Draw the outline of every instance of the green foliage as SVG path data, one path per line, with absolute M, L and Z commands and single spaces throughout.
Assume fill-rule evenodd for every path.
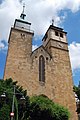
M 4 91 L 6 94 L 6 99 L 4 99 L 0 98 L 0 120 L 10 120 L 10 113 L 12 108 L 12 104 L 14 87 L 15 84 L 16 90 L 15 92 L 18 94 L 15 94 L 14 105 L 14 120 L 68 120 L 69 118 L 69 113 L 67 109 L 59 105 L 52 102 L 52 100 L 48 99 L 46 96 L 42 95 L 38 96 L 34 96 L 30 98 L 27 95 L 26 97 L 27 91 L 25 90 L 23 90 L 22 86 L 18 86 L 17 83 L 18 82 L 12 82 L 14 81 L 10 78 L 11 79 L 4 80 L 0 80 L 0 96 Z M 25 97 L 25 102 L 20 100 L 20 99 L 22 96 L 23 94 Z
M 30 116 L 29 120 L 55 120 L 53 119 L 58 120 L 68 120 L 69 119 L 69 115 L 70 115 L 67 109 L 59 105 L 52 102 L 53 101 L 44 96 L 35 96 L 30 99 L 31 103 L 30 102 L 31 106 Z
M 77 110 L 76 111 L 79 115 L 80 111 L 80 83 L 79 81 L 79 86 L 78 87 L 76 86 L 73 87 L 73 90 L 76 94 L 79 100 L 77 103 Z
M 80 100 L 80 87 L 75 86 L 74 85 L 73 90 L 77 95 L 79 100 Z
M 23 90 L 22 86 L 18 86 L 16 80 L 14 83 L 13 80 L 10 78 L 11 79 L 1 80 L 0 81 L 0 97 L 5 91 L 6 97 L 5 99 L 1 97 L 0 98 L 0 120 L 9 120 L 10 118 L 10 113 L 12 110 L 12 102 L 13 98 L 14 84 L 16 89 L 15 92 L 16 93 L 18 93 L 14 95 L 16 96 L 14 99 L 14 115 L 15 113 L 14 119 L 17 120 L 18 120 L 18 114 L 19 116 L 19 120 L 26 120 L 29 114 L 27 116 L 26 114 L 28 110 L 29 109 L 25 106 L 29 106 L 29 101 L 27 96 L 26 98 L 27 91 L 25 90 Z M 20 99 L 22 96 L 23 95 L 26 97 L 25 104 Z M 4 119 L 2 116 L 5 112 Z M 19 109 L 19 106 L 21 106 L 21 109 Z
M 27 120 L 27 118 L 29 118 L 30 107 L 30 103 L 29 98 L 27 95 L 25 98 L 26 99 L 25 102 L 21 101 L 23 102 L 19 102 L 18 107 L 18 109 L 19 113 L 18 111 L 19 120 Z
M 4 104 L 2 108 L 0 110 L 0 120 L 10 120 L 10 109 L 9 105 L 5 104 Z

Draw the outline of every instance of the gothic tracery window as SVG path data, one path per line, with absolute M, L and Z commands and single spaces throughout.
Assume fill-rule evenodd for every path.
M 45 82 L 45 60 L 43 56 L 41 55 L 39 58 L 39 81 Z

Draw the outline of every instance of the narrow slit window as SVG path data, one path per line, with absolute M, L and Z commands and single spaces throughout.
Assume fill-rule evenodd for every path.
M 41 55 L 39 58 L 39 81 L 45 82 L 45 60 L 43 56 Z

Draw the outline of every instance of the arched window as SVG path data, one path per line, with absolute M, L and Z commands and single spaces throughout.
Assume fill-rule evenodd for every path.
M 39 81 L 45 82 L 45 60 L 43 56 L 41 55 L 39 58 Z

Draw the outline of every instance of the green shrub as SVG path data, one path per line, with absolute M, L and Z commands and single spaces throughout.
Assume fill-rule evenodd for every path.
M 45 96 L 41 96 L 43 95 L 39 96 L 35 96 L 31 97 L 30 102 L 31 108 L 30 112 L 30 116 L 29 120 L 69 120 L 70 113 L 69 113 L 68 109 L 64 108 L 64 107 L 59 105 L 55 103 L 51 100 L 49 99 Z

